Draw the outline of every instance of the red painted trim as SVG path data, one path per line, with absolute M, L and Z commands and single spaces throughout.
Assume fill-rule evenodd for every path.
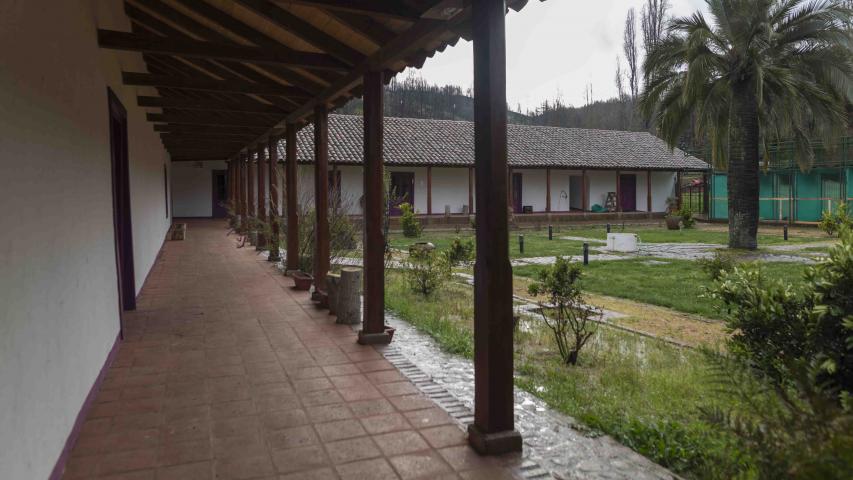
M 104 364 L 94 382 L 78 414 L 60 455 L 50 475 L 49 480 L 60 480 L 64 472 L 65 467 L 72 450 L 79 436 L 83 425 L 99 391 L 107 372 L 115 359 L 121 341 L 119 336 L 117 336 Z

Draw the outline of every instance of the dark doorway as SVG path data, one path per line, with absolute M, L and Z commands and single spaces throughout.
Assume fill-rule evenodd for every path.
M 522 193 L 523 178 L 521 173 L 512 173 L 512 205 L 514 213 L 522 213 Z
M 227 170 L 212 170 L 212 218 L 225 218 L 227 215 L 227 210 L 225 206 L 228 197 L 227 184 Z
M 624 212 L 629 212 L 636 211 L 636 175 L 632 174 L 620 174 L 619 180 L 620 184 L 620 209 Z
M 391 172 L 390 175 L 392 194 L 395 203 L 391 208 L 391 215 L 400 215 L 399 205 L 402 203 L 408 203 L 414 207 L 415 197 L 414 198 L 415 191 L 414 172 Z
M 108 89 L 110 144 L 114 229 L 115 246 L 119 296 L 121 310 L 134 310 L 136 306 L 135 301 L 135 276 L 134 272 L 129 173 L 127 119 L 126 110 L 112 91 Z

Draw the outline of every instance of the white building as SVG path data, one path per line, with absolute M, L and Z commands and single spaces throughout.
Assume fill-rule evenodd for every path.
M 678 174 L 688 171 L 708 171 L 708 164 L 677 149 L 671 151 L 662 140 L 647 133 L 518 125 L 508 125 L 510 194 L 507 201 L 516 213 L 567 215 L 607 211 L 665 213 L 668 198 L 675 197 Z M 464 214 L 473 211 L 474 132 L 472 122 L 402 118 L 385 118 L 385 162 L 391 185 L 422 215 Z M 352 214 L 361 214 L 363 143 L 362 116 L 329 115 L 330 186 L 338 185 Z M 173 177 L 173 213 L 179 217 L 216 217 L 215 205 L 225 194 L 214 195 L 218 176 L 224 181 L 226 165 L 224 161 L 175 163 Z M 313 131 L 310 125 L 298 133 L 299 201 L 310 201 L 313 193 Z M 211 170 L 212 178 L 197 175 L 198 168 Z M 284 159 L 284 145 L 280 143 L 280 159 Z

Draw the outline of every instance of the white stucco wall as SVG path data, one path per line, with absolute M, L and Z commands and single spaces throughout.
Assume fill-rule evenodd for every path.
M 171 182 L 173 195 L 172 202 L 173 214 L 177 217 L 211 217 L 213 213 L 213 206 L 212 201 L 213 191 L 212 170 L 227 170 L 227 163 L 223 161 L 209 161 L 207 162 L 175 162 L 172 166 Z
M 570 201 L 573 193 L 571 187 L 571 179 L 572 175 L 580 175 L 580 172 L 576 172 L 565 170 L 551 169 L 551 212 L 565 212 L 570 210 Z M 562 197 L 565 193 L 565 198 Z
M 519 173 L 522 175 L 522 206 L 532 206 L 534 212 L 545 211 L 546 205 L 546 171 L 543 169 L 512 169 L 512 175 Z
M 666 199 L 675 195 L 675 188 L 676 172 L 662 172 L 652 171 L 652 203 L 654 212 L 666 212 Z
M 468 205 L 469 201 L 469 168 L 446 168 L 432 167 L 432 214 L 445 214 L 445 206 L 450 206 L 450 214 L 459 214 L 463 212 L 463 206 Z
M 47 478 L 57 461 L 79 412 L 119 332 L 119 315 L 114 249 L 107 86 L 112 87 L 128 111 L 128 125 L 134 258 L 137 289 L 141 288 L 165 236 L 171 219 L 167 218 L 163 166 L 169 160 L 143 111 L 136 107 L 135 90 L 121 85 L 120 70 L 143 71 L 139 55 L 99 50 L 96 41 L 96 27 L 130 31 L 120 2 L 31 0 L 4 3 L 0 8 L 0 200 L 0 222 L 4 227 L 0 234 L 0 461 L 0 477 L 13 480 Z

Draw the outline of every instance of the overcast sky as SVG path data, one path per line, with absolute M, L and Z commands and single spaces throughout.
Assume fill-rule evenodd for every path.
M 638 45 L 642 43 L 639 21 L 643 0 L 530 0 L 525 8 L 518 12 L 511 11 L 507 17 L 507 100 L 513 110 L 519 102 L 523 109 L 534 108 L 544 100 L 560 97 L 566 102 L 575 106 L 584 104 L 584 91 L 587 84 L 592 83 L 593 99 L 604 99 L 616 96 L 615 78 L 616 56 L 622 57 L 622 38 L 626 14 L 631 7 L 636 8 Z M 430 82 L 440 84 L 456 84 L 468 89 L 473 84 L 472 43 L 464 40 L 427 61 L 422 69 L 415 71 Z M 704 0 L 670 0 L 672 16 L 684 16 L 704 7 Z

